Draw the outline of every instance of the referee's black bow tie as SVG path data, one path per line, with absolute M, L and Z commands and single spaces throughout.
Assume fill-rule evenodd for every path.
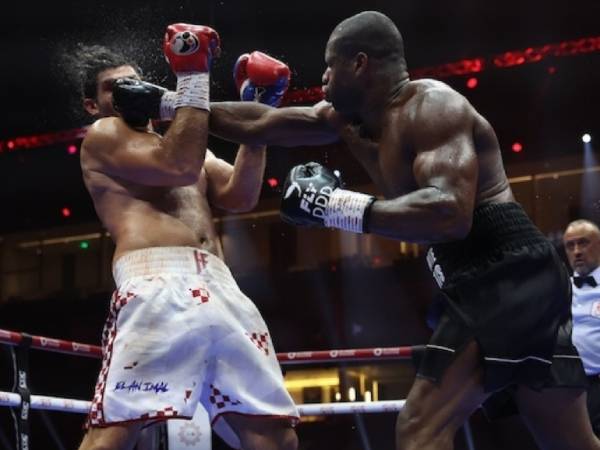
M 593 276 L 584 276 L 586 277 L 575 276 L 574 278 L 573 276 L 573 281 L 576 287 L 580 288 L 587 284 L 592 287 L 596 287 L 597 286 L 597 282 Z

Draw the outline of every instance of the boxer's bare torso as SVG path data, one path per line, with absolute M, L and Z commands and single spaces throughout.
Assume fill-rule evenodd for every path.
M 114 256 L 115 260 L 125 252 L 149 247 L 166 246 L 190 246 L 202 248 L 222 258 L 222 250 L 214 227 L 212 214 L 207 198 L 207 172 L 204 166 L 196 183 L 186 186 L 146 186 L 111 175 L 97 154 L 111 150 L 103 147 L 103 142 L 92 134 L 82 145 L 81 163 L 85 183 L 93 200 L 98 216 L 114 240 L 116 247 Z M 95 123 L 90 131 L 94 133 L 97 128 L 115 127 L 115 132 L 125 126 L 118 118 L 105 118 Z M 212 154 L 208 153 L 204 164 L 210 166 L 214 161 Z M 126 129 L 123 134 L 125 139 L 129 132 Z
M 437 157 L 435 153 L 441 150 L 446 160 L 439 163 L 447 165 L 449 172 L 455 166 L 460 169 L 465 160 L 473 158 L 474 162 L 468 170 L 472 173 L 475 183 L 466 187 L 475 189 L 475 205 L 493 202 L 515 201 L 503 167 L 499 144 L 491 125 L 464 98 L 444 84 L 433 80 L 421 80 L 410 82 L 404 86 L 402 92 L 382 114 L 381 124 L 373 138 L 370 148 L 350 133 L 342 131 L 341 135 L 353 153 L 370 174 L 373 180 L 389 199 L 421 189 L 422 169 L 427 170 L 429 165 Z M 447 123 L 457 121 L 456 131 L 450 137 Z

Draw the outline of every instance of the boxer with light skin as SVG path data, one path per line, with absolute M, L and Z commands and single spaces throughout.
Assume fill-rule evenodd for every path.
M 266 326 L 254 304 L 240 292 L 223 261 L 223 252 L 213 221 L 211 207 L 233 212 L 249 211 L 258 202 L 266 160 L 264 145 L 241 145 L 233 166 L 207 150 L 209 110 L 209 74 L 211 59 L 219 55 L 219 35 L 208 27 L 178 24 L 170 26 L 165 37 L 165 55 L 177 77 L 178 87 L 167 106 L 175 117 L 164 137 L 154 132 L 147 116 L 119 111 L 113 107 L 115 81 L 127 77 L 131 86 L 144 87 L 134 64 L 98 46 L 81 55 L 90 68 L 84 102 L 85 110 L 96 119 L 82 143 L 81 163 L 84 180 L 100 219 L 110 233 L 116 247 L 112 266 L 117 286 L 103 336 L 103 361 L 81 450 L 132 449 L 144 424 L 171 417 L 191 418 L 199 401 L 208 410 L 215 431 L 232 447 L 247 450 L 296 450 L 298 441 L 293 428 L 299 415 L 285 387 Z M 264 100 L 276 106 L 287 87 L 287 80 L 277 83 L 279 94 Z M 235 81 L 246 82 L 241 61 Z M 247 83 L 240 94 L 248 96 Z M 185 46 L 177 42 L 183 36 Z

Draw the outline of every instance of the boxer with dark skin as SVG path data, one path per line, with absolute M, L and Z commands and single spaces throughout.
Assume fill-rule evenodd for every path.
M 543 250 L 547 271 L 540 275 L 552 280 L 555 299 L 547 300 L 534 296 L 513 300 L 513 292 L 502 292 L 502 301 L 526 306 L 531 323 L 516 324 L 502 332 L 501 317 L 515 315 L 501 310 L 496 320 L 476 322 L 488 310 L 483 298 L 470 300 L 482 312 L 460 322 L 460 314 L 447 313 L 435 335 L 441 340 L 427 347 L 447 358 L 439 371 L 421 367 L 396 424 L 397 449 L 451 449 L 456 431 L 490 395 L 510 385 L 521 415 L 541 449 L 600 449 L 600 442 L 594 437 L 586 411 L 586 390 L 573 382 L 546 384 L 558 328 L 569 308 L 567 278 L 550 245 L 516 205 L 502 162 L 499 144 L 492 126 L 477 112 L 467 99 L 442 82 L 431 80 L 409 80 L 402 37 L 390 19 L 377 12 L 364 12 L 341 22 L 332 33 L 326 46 L 323 85 L 326 101 L 310 107 L 272 109 L 259 105 L 220 103 L 211 105 L 210 132 L 232 141 L 285 146 L 324 144 L 342 139 L 385 197 L 360 203 L 361 220 L 368 221 L 368 228 L 357 229 L 404 241 L 434 244 L 434 253 L 446 256 L 446 261 L 455 260 L 457 252 L 443 246 L 449 243 L 484 242 L 488 228 L 495 230 L 488 238 L 499 243 L 488 252 L 495 255 L 510 241 L 515 259 L 526 234 L 533 255 Z M 284 189 L 283 215 L 296 224 L 328 225 L 304 202 L 320 185 L 336 192 L 337 185 L 322 178 L 324 168 L 306 165 L 293 170 Z M 454 275 L 460 273 L 460 264 L 448 272 L 443 262 L 438 265 L 438 281 L 448 295 L 463 286 Z M 521 269 L 538 263 L 526 258 L 502 270 L 511 272 L 515 283 L 520 283 Z M 495 221 L 513 223 L 512 215 L 518 215 L 522 230 L 510 236 L 503 234 L 507 226 L 492 227 Z M 462 339 L 455 345 L 439 345 L 450 322 Z M 531 349 L 519 350 L 529 335 L 536 336 L 538 326 L 545 337 Z M 489 381 L 496 371 L 508 371 L 523 366 L 521 374 L 502 375 L 497 383 Z M 454 298 L 448 303 L 462 314 L 467 308 L 462 300 Z M 579 374 L 583 370 L 576 352 L 571 357 Z M 497 347 L 517 347 L 496 354 L 491 340 Z M 287 198 L 296 188 L 299 193 L 297 198 Z M 335 212 L 344 216 L 343 207 Z M 354 198 L 355 192 L 343 198 Z

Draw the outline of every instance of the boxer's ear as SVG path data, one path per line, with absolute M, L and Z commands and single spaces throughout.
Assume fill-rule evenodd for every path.
M 83 106 L 84 108 L 90 115 L 95 116 L 100 113 L 99 112 L 99 108 L 97 103 L 94 99 L 90 98 L 85 98 L 83 101 Z
M 363 52 L 358 52 L 354 59 L 354 71 L 357 76 L 359 76 L 366 72 L 366 71 L 368 67 L 369 60 L 368 55 Z

